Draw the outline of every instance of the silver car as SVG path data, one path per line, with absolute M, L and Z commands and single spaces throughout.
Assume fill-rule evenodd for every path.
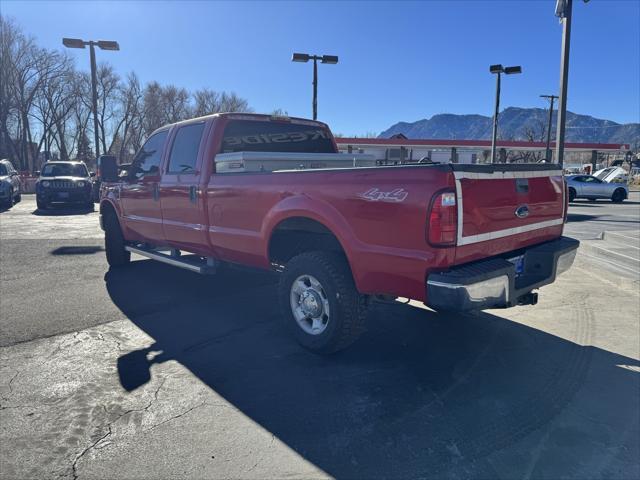
M 595 201 L 598 199 L 609 199 L 615 203 L 620 203 L 628 198 L 628 189 L 625 184 L 617 183 L 611 183 L 605 182 L 594 176 L 588 175 L 571 175 L 566 177 L 569 190 L 569 201 L 571 202 L 578 198 L 583 198 Z
M 0 162 L 0 204 L 9 207 L 13 206 L 15 202 L 20 201 L 21 197 L 21 185 L 18 173 L 9 160 L 3 159 Z

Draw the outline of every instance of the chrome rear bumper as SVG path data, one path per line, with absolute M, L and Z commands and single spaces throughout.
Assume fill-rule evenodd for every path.
M 532 294 L 532 290 L 553 282 L 557 276 L 570 268 L 573 263 L 580 241 L 566 237 L 562 237 L 556 240 L 525 249 L 518 254 L 525 256 L 522 273 L 516 273 L 516 266 L 505 258 L 513 257 L 512 254 L 471 263 L 452 268 L 448 271 L 429 274 L 427 281 L 427 305 L 437 310 L 467 311 L 494 308 L 505 308 L 517 305 L 536 303 L 538 295 Z

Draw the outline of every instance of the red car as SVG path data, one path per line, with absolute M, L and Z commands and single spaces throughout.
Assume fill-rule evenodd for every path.
M 378 298 L 405 297 L 418 300 L 437 310 L 466 310 L 509 307 L 537 303 L 536 289 L 551 282 L 572 264 L 579 242 L 562 236 L 567 207 L 566 188 L 561 169 L 554 164 L 514 165 L 410 164 L 380 167 L 367 155 L 339 154 L 333 137 L 326 124 L 309 120 L 253 114 L 217 114 L 162 127 L 151 135 L 124 174 L 116 175 L 104 164 L 100 211 L 109 266 L 121 267 L 129 262 L 131 252 L 203 274 L 213 273 L 221 261 L 280 271 L 279 301 L 300 344 L 314 351 L 328 353 L 348 346 L 362 332 L 368 304 Z

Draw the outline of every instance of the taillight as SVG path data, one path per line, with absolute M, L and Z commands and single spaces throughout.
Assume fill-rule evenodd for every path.
M 440 247 L 449 246 L 455 246 L 457 234 L 457 214 L 456 197 L 454 192 L 442 192 L 435 195 L 431 203 L 431 207 L 429 213 L 428 235 L 428 240 L 431 245 Z

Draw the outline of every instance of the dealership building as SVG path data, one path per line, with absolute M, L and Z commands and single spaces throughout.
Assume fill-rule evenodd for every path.
M 378 164 L 387 165 L 425 161 L 444 163 L 490 163 L 491 153 L 491 140 L 408 139 L 401 134 L 388 138 L 354 138 L 340 137 L 335 139 L 340 151 L 346 153 L 362 153 L 374 155 Z M 629 144 L 577 143 L 565 143 L 565 165 L 575 164 L 580 165 L 587 163 L 594 165 L 613 158 L 624 157 L 629 150 Z M 499 140 L 497 144 L 496 161 L 518 163 L 537 162 L 544 158 L 546 147 L 545 142 L 511 141 Z M 552 154 L 555 155 L 555 142 L 551 142 Z

